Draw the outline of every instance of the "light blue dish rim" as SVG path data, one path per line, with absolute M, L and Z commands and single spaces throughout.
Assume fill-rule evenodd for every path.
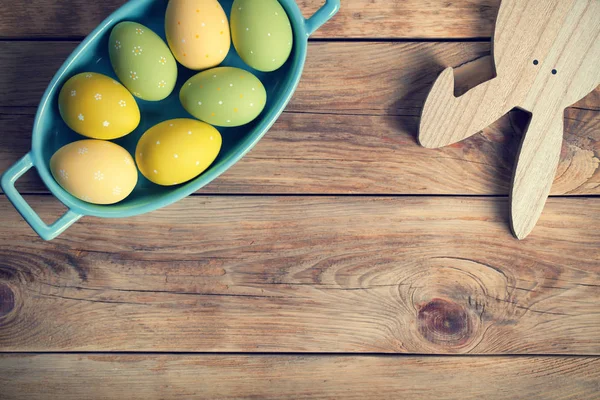
M 340 0 L 325 0 L 325 4 L 310 18 L 305 19 L 294 0 L 279 0 L 286 11 L 293 27 L 295 44 L 297 54 L 284 90 L 285 95 L 279 97 L 265 113 L 265 117 L 253 130 L 252 140 L 228 156 L 227 160 L 189 183 L 180 187 L 174 188 L 172 192 L 158 200 L 126 209 L 113 209 L 109 206 L 99 207 L 79 200 L 71 196 L 62 189 L 53 178 L 41 154 L 44 135 L 35 133 L 41 129 L 41 117 L 49 106 L 51 94 L 56 90 L 63 77 L 69 70 L 72 64 L 87 48 L 95 40 L 117 21 L 125 20 L 129 14 L 145 0 L 130 0 L 107 18 L 87 36 L 68 58 L 57 72 L 45 91 L 36 114 L 33 130 L 31 151 L 9 168 L 2 177 L 0 184 L 7 197 L 34 231 L 45 240 L 52 240 L 85 215 L 108 218 L 119 218 L 143 214 L 169 205 L 195 192 L 215 179 L 237 162 L 249 151 L 253 148 L 272 126 L 288 104 L 300 80 L 307 54 L 308 37 L 336 14 L 340 6 Z M 16 181 L 32 167 L 36 167 L 41 178 L 51 193 L 59 199 L 69 210 L 52 225 L 46 224 L 25 200 L 15 187 Z

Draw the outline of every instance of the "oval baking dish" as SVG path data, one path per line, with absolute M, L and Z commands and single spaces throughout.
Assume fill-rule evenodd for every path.
M 121 21 L 135 21 L 147 26 L 164 39 L 164 19 L 167 0 L 132 0 L 121 7 L 105 20 L 80 44 L 65 62 L 51 81 L 42 98 L 34 122 L 31 151 L 6 171 L 1 180 L 1 185 L 6 195 L 18 211 L 40 237 L 46 240 L 52 240 L 84 215 L 109 218 L 128 217 L 152 211 L 175 202 L 191 194 L 212 181 L 238 161 L 255 145 L 274 123 L 290 100 L 299 82 L 305 61 L 309 36 L 336 13 L 340 5 L 340 0 L 326 0 L 324 6 L 308 19 L 304 18 L 294 0 L 279 0 L 289 17 L 293 29 L 294 43 L 292 53 L 284 66 L 272 73 L 263 73 L 253 70 L 243 62 L 232 47 L 221 66 L 233 66 L 251 71 L 262 81 L 267 91 L 267 104 L 262 114 L 250 124 L 234 128 L 219 128 L 223 137 L 223 147 L 218 157 L 209 169 L 196 178 L 182 185 L 171 187 L 163 187 L 151 183 L 140 174 L 137 186 L 128 198 L 114 205 L 96 205 L 84 202 L 67 193 L 54 179 L 49 168 L 49 162 L 54 152 L 64 145 L 82 138 L 68 128 L 61 118 L 58 109 L 58 95 L 62 85 L 71 77 L 80 72 L 97 72 L 116 78 L 108 56 L 108 40 L 112 28 Z M 180 66 L 177 87 L 166 100 L 158 102 L 148 102 L 137 99 L 143 120 L 134 132 L 114 142 L 124 147 L 133 155 L 138 140 L 147 129 L 162 121 L 175 118 L 191 118 L 179 103 L 179 90 L 184 82 L 197 72 Z M 15 188 L 15 182 L 33 166 L 37 169 L 41 178 L 47 187 L 69 210 L 52 225 L 45 224 Z M 219 0 L 229 16 L 233 0 Z

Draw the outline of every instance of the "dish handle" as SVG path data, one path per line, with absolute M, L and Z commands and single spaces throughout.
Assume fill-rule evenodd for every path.
M 333 17 L 338 11 L 340 7 L 340 0 L 326 0 L 326 2 L 314 15 L 307 19 L 305 21 L 307 36 L 310 36 L 325 23 Z
M 17 190 L 15 186 L 16 181 L 30 169 L 34 166 L 31 153 L 28 153 L 4 173 L 0 183 L 3 190 L 7 197 L 25 220 L 42 239 L 47 240 L 52 240 L 64 231 L 84 215 L 69 210 L 55 222 L 51 225 L 47 225 L 31 207 Z

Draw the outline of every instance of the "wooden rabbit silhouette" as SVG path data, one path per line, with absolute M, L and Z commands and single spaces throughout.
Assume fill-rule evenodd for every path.
M 497 77 L 474 88 L 459 98 L 454 96 L 454 77 L 452 68 L 445 69 L 435 83 L 425 103 L 420 126 L 419 141 L 426 148 L 436 148 L 458 142 L 478 132 L 515 107 L 528 111 L 532 115 L 519 150 L 511 191 L 511 227 L 517 238 L 522 239 L 530 233 L 540 216 L 549 193 L 559 162 L 564 126 L 564 109 L 583 98 L 600 84 L 600 0 L 502 0 L 496 24 L 493 42 L 493 52 Z

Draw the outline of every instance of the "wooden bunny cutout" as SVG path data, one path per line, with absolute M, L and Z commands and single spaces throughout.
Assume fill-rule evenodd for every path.
M 497 77 L 474 88 L 459 98 L 454 96 L 454 77 L 452 68 L 447 68 L 437 79 L 425 103 L 420 126 L 419 141 L 426 148 L 436 148 L 458 142 L 480 131 L 516 106 L 532 114 L 519 151 L 511 192 L 511 221 L 513 232 L 521 240 L 531 232 L 540 216 L 549 193 L 559 162 L 563 133 L 565 108 L 580 100 L 600 84 L 600 0 L 502 0 L 496 24 L 493 42 L 493 53 Z

